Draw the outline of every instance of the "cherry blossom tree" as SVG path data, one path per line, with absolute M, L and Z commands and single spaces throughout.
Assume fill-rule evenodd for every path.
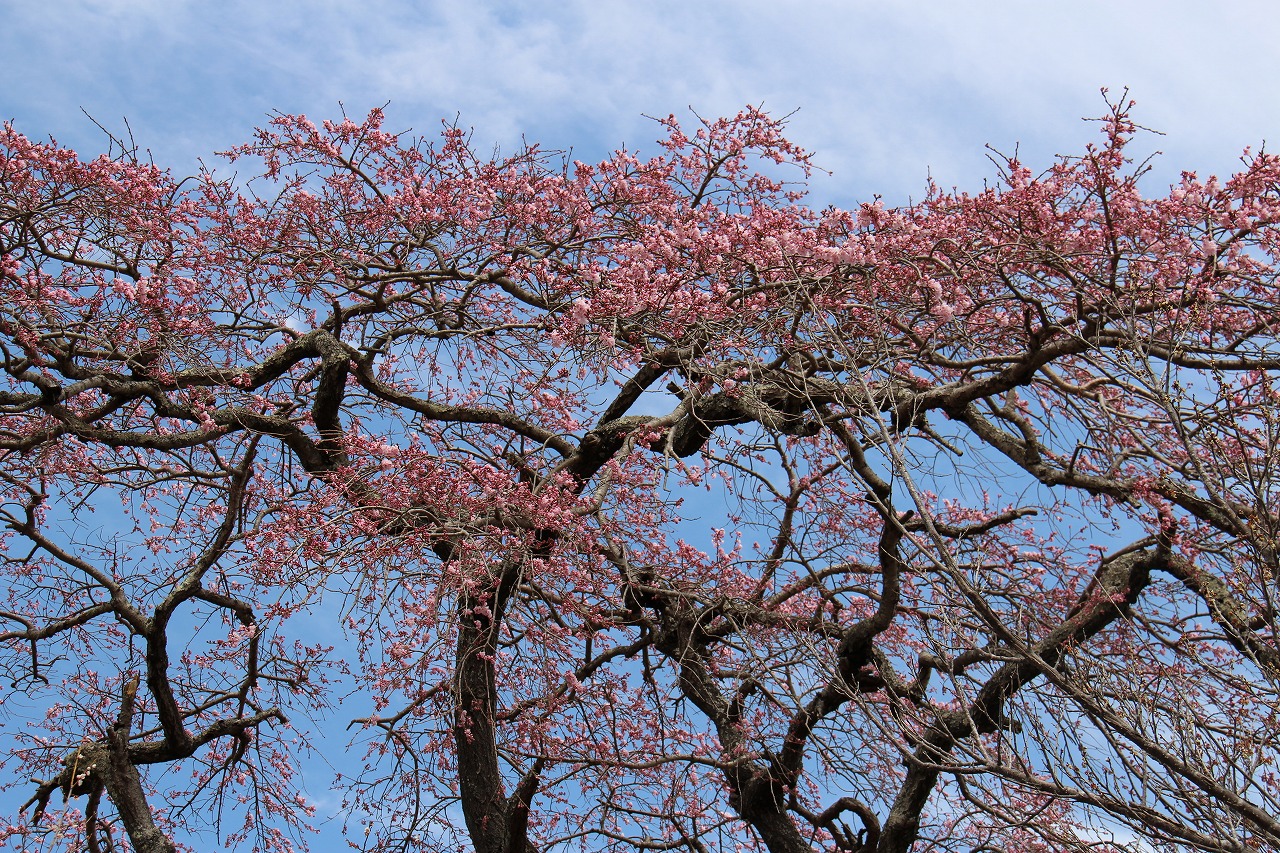
M 1116 851 L 1137 839 L 1166 850 L 1280 850 L 1280 652 L 1276 634 L 1280 157 L 1251 152 L 1228 181 L 1186 175 L 1165 194 L 1140 193 L 1145 167 L 1125 154 L 1137 131 L 1123 102 L 1103 118 L 1101 142 L 1036 174 L 1015 158 L 996 158 L 1000 180 L 972 195 L 931 186 L 918 204 L 815 210 L 803 204 L 810 159 L 761 111 L 683 126 L 669 117 L 657 157 L 621 151 L 593 166 L 535 148 L 484 159 L 455 126 L 433 141 L 385 131 L 382 114 L 320 125 L 285 115 L 228 155 L 238 171 L 177 181 L 125 148 L 91 161 L 6 128 L 0 143 L 0 480 L 2 484 L 5 841 L 27 850 L 305 849 L 317 813 L 300 789 L 298 760 L 340 713 L 351 741 L 337 781 L 349 843 L 361 850 L 569 850 Z

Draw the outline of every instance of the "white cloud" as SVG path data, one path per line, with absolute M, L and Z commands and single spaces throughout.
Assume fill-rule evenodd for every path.
M 98 141 L 78 106 L 116 127 L 124 114 L 161 159 L 189 172 L 195 157 L 240 140 L 273 109 L 329 116 L 343 103 L 355 115 L 391 99 L 391 122 L 431 134 L 440 118 L 457 115 L 484 140 L 513 145 L 523 136 L 597 156 L 618 145 L 646 146 L 656 134 L 641 113 L 663 115 L 692 106 L 709 115 L 760 102 L 781 113 L 799 108 L 793 131 L 837 177 L 819 184 L 823 196 L 847 203 L 879 191 L 895 202 L 921 190 L 928 169 L 944 184 L 974 185 L 988 173 L 983 143 L 1009 150 L 1019 141 L 1030 162 L 1042 164 L 1054 153 L 1076 152 L 1093 134 L 1078 118 L 1103 111 L 1100 86 L 1131 87 L 1141 122 L 1165 130 L 1166 173 L 1186 167 L 1222 172 L 1233 167 L 1240 148 L 1273 135 L 1280 97 L 1270 82 L 1280 76 L 1280 60 L 1272 50 L 1280 25 L 1265 2 L 1223 4 L 1207 13 L 1202 3 L 1089 0 L 1058 4 L 990 0 L 960 4 L 865 2 L 621 2 L 577 0 L 551 5 L 508 2 L 228 2 L 215 5 L 151 0 L 9 5 L 0 12 L 0 62 L 7 77 L 25 81 L 0 95 L 0 112 L 18 117 L 29 133 L 54 132 L 80 146 Z

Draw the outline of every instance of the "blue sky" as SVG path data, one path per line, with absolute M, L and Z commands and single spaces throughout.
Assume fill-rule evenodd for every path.
M 495 0 L 316 2 L 140 0 L 4 0 L 0 7 L 0 115 L 30 137 L 51 137 L 92 157 L 106 142 L 84 111 L 118 134 L 129 124 L 138 143 L 178 176 L 197 171 L 198 159 L 242 141 L 274 111 L 334 118 L 344 106 L 353 117 L 388 102 L 389 126 L 432 134 L 444 118 L 474 128 L 479 145 L 517 146 L 522 137 L 592 160 L 623 144 L 647 150 L 658 129 L 644 115 L 733 113 L 747 102 L 794 115 L 792 138 L 816 152 L 818 164 L 834 173 L 813 178 L 815 200 L 849 206 L 879 193 L 892 204 L 920 194 L 930 173 L 943 185 L 974 189 L 993 173 L 984 144 L 1008 152 L 1018 145 L 1028 166 L 1044 167 L 1056 153 L 1078 153 L 1096 130 L 1079 119 L 1105 110 L 1099 88 L 1130 89 L 1139 122 L 1167 134 L 1143 140 L 1140 151 L 1163 150 L 1149 192 L 1186 170 L 1223 174 L 1233 169 L 1244 146 L 1280 145 L 1280 11 L 1274 0 L 1215 3 L 1161 0 L 862 2 L 858 0 L 698 0 L 503 2 Z
M 88 155 L 104 142 L 81 108 L 117 132 L 126 117 L 139 143 L 179 175 L 195 171 L 197 158 L 241 141 L 275 109 L 323 118 L 338 115 L 340 102 L 355 116 L 389 101 L 390 126 L 433 133 L 441 118 L 458 116 L 480 141 L 511 147 L 523 136 L 590 160 L 623 143 L 644 148 L 657 133 L 644 117 L 695 108 L 704 115 L 726 114 L 749 102 L 783 113 L 798 109 L 792 132 L 834 175 L 814 182 L 817 198 L 848 205 L 880 192 L 891 203 L 919 193 L 930 171 L 943 185 L 977 186 L 991 171 L 983 144 L 1008 152 L 1018 143 L 1028 164 L 1045 165 L 1054 153 L 1075 153 L 1094 133 L 1080 118 L 1101 113 L 1100 87 L 1132 90 L 1139 122 L 1168 134 L 1147 144 L 1165 151 L 1158 177 L 1167 182 L 1183 168 L 1205 173 L 1230 171 L 1242 148 L 1275 136 L 1280 116 L 1280 10 L 1269 2 L 1073 0 L 1068 3 L 997 0 L 918 2 L 743 0 L 737 2 L 570 0 L 543 2 L 368 0 L 359 3 L 145 0 L 6 0 L 0 11 L 0 111 L 29 136 L 53 136 Z

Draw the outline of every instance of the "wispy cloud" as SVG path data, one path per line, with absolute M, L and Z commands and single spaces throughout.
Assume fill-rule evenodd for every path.
M 1272 50 L 1280 24 L 1265 2 L 1235 3 L 1211 10 L 1193 2 L 1030 4 L 1005 0 L 952 4 L 812 2 L 621 2 L 577 0 L 552 5 L 505 2 L 246 2 L 204 3 L 151 0 L 87 0 L 76 3 L 12 3 L 0 11 L 0 66 L 6 79 L 0 109 L 31 133 L 55 132 L 77 145 L 96 141 L 80 106 L 114 127 L 127 115 L 141 140 L 179 170 L 190 170 L 195 157 L 242 139 L 274 109 L 333 116 L 341 102 L 356 115 L 390 100 L 392 121 L 430 133 L 438 119 L 457 115 L 485 141 L 514 145 L 523 135 L 595 156 L 618 144 L 645 145 L 655 131 L 641 116 L 695 108 L 712 115 L 761 101 L 777 112 L 799 109 L 793 131 L 837 177 L 821 190 L 844 203 L 881 191 L 894 201 L 920 189 L 929 170 L 943 183 L 970 183 L 989 171 L 982 146 L 988 141 L 1005 150 L 1020 142 L 1034 163 L 1081 146 L 1092 134 L 1078 119 L 1102 111 L 1099 86 L 1132 87 L 1142 121 L 1167 132 L 1168 168 L 1230 169 L 1242 146 L 1273 136 L 1280 95 L 1270 84 L 1280 73 L 1280 60 Z

